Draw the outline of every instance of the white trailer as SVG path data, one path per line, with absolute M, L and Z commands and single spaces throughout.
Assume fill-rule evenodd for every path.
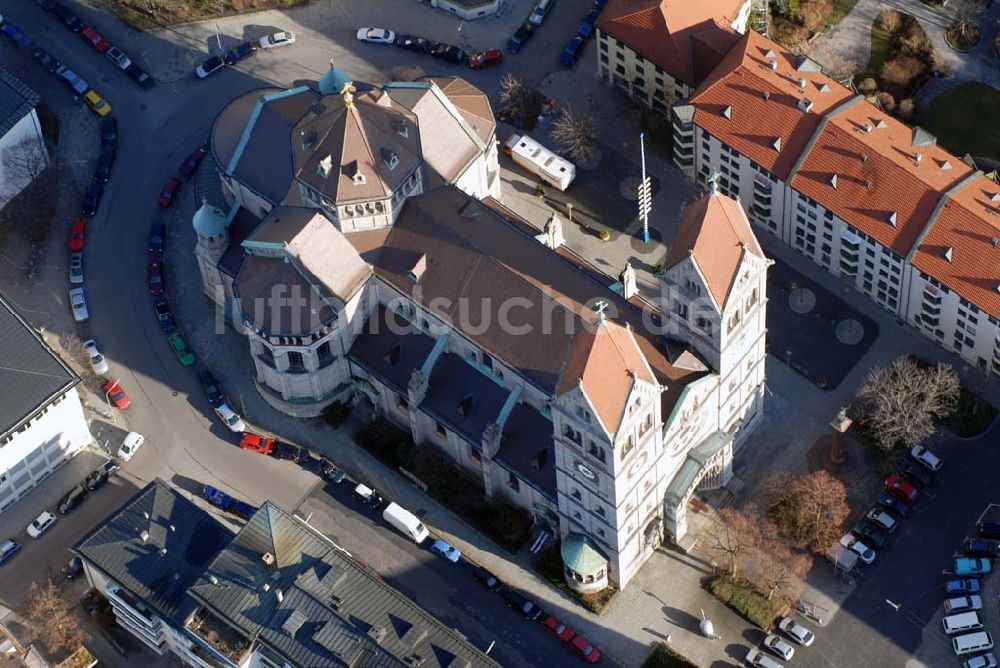
M 383 512 L 383 518 L 391 525 L 418 544 L 422 543 L 428 536 L 428 531 L 425 526 L 421 523 L 417 517 L 394 502 L 390 502 Z
M 857 554 L 848 548 L 836 541 L 828 550 L 825 555 L 827 559 L 833 563 L 837 569 L 849 574 L 856 566 L 859 558 Z
M 575 178 L 575 167 L 572 163 L 549 150 L 527 135 L 512 134 L 504 144 L 504 151 L 511 157 L 514 162 L 538 176 L 544 181 L 564 192 Z

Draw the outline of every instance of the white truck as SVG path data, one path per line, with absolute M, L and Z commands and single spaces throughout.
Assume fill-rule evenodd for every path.
M 517 164 L 538 176 L 544 181 L 564 192 L 575 178 L 575 166 L 570 162 L 554 153 L 527 135 L 512 134 L 504 143 L 504 150 L 513 160 Z
M 429 535 L 428 531 L 415 515 L 400 506 L 394 502 L 390 502 L 383 511 L 383 519 L 395 528 L 418 544 L 422 543 Z
M 838 542 L 834 542 L 825 554 L 826 558 L 834 564 L 836 568 L 845 572 L 850 572 L 856 567 L 859 557 L 856 553 Z

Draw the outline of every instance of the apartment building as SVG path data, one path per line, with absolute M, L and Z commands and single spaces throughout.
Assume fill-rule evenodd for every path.
M 39 173 L 49 158 L 36 108 L 40 100 L 39 95 L 5 68 L 0 67 L 0 208 L 31 182 L 31 173 Z M 30 169 L 12 170 L 9 166 L 10 160 L 6 159 L 11 152 L 20 152 L 19 157 L 12 162 L 34 167 Z

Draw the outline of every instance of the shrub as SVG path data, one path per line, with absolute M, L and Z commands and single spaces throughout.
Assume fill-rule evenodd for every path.
M 600 230 L 598 233 L 598 238 L 602 241 L 608 241 L 610 238 L 610 234 L 608 230 Z
M 566 582 L 563 575 L 563 566 L 558 542 L 554 542 L 547 545 L 534 559 L 533 565 L 539 574 L 552 585 L 566 592 L 572 596 L 585 608 L 595 614 L 600 614 L 607 606 L 617 592 L 613 587 L 609 587 L 599 592 L 591 594 L 582 594 L 571 589 Z
M 656 642 L 651 653 L 642 664 L 640 668 L 698 668 L 696 664 L 681 654 L 665 643 L 661 642 Z
M 895 96 L 902 97 L 908 93 L 918 78 L 926 72 L 926 64 L 914 56 L 905 55 L 896 57 L 886 62 L 882 69 L 880 79 L 884 90 L 891 93 Z
M 876 99 L 885 111 L 890 114 L 894 112 L 896 107 L 895 99 L 892 94 L 884 91 L 881 91 L 876 94 Z
M 858 87 L 859 91 L 863 94 L 868 95 L 874 94 L 878 89 L 878 83 L 874 78 L 868 77 L 862 80 Z
M 759 592 L 748 582 L 741 580 L 731 580 L 722 576 L 716 576 L 709 581 L 708 586 L 709 591 L 732 609 L 749 621 L 766 630 L 772 627 L 775 619 L 783 614 L 787 609 L 787 603 L 779 599 L 769 600 Z
M 347 418 L 350 414 L 352 409 L 350 404 L 346 404 L 336 401 L 323 410 L 322 419 L 335 428 L 339 427 Z
M 897 113 L 900 118 L 905 119 L 910 119 L 913 117 L 915 110 L 915 105 L 912 99 L 908 98 L 899 102 Z

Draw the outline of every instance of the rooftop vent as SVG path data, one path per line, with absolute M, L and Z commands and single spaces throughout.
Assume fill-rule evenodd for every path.
M 1000 242 L 1000 238 L 999 238 L 995 236 L 991 238 L 991 244 L 993 247 L 997 247 Z
M 941 170 L 949 170 L 953 169 L 951 164 L 948 160 L 944 160 L 939 165 Z
M 953 254 L 954 252 L 953 247 L 948 246 L 945 250 L 943 254 L 944 259 L 950 263 L 953 261 Z
M 781 150 L 781 138 L 777 137 L 772 144 L 772 148 L 773 147 L 775 151 L 780 152 Z
M 895 227 L 897 225 L 898 215 L 897 211 L 891 211 L 887 219 L 890 224 Z
M 270 552 L 266 552 L 262 554 L 262 561 L 267 565 L 272 567 L 275 563 L 275 555 Z
M 269 592 L 271 587 L 271 586 L 269 582 L 265 582 L 262 586 L 262 590 L 265 592 Z
M 867 163 L 869 157 L 867 153 L 863 152 L 861 153 L 860 153 L 859 157 L 862 163 Z
M 279 604 L 283 602 L 284 597 L 283 593 L 281 589 L 277 589 L 276 592 L 276 597 L 277 601 Z
M 175 525 L 171 524 L 169 526 L 169 530 L 172 532 L 176 532 L 176 528 Z
M 875 125 L 876 128 L 880 129 L 884 129 L 888 127 L 886 122 L 882 119 L 878 119 Z
M 918 152 L 914 155 L 915 163 L 916 165 L 920 165 L 922 161 L 922 154 Z
M 769 67 L 772 71 L 777 71 L 778 67 L 778 63 L 777 60 L 772 58 L 773 59 L 770 59 L 768 63 Z
M 145 530 L 144 530 L 140 532 L 139 536 L 142 542 L 144 543 L 148 541 L 149 537 L 149 532 Z
M 721 112 L 722 116 L 728 119 L 732 119 L 732 106 L 727 106 Z
M 773 49 L 769 49 L 765 52 L 764 56 L 769 59 L 776 59 L 776 54 Z
M 802 78 L 799 78 L 798 83 L 798 84 L 801 89 L 805 89 L 807 83 L 806 79 Z
M 389 149 L 383 147 L 380 150 L 380 155 L 383 162 L 390 171 L 394 170 L 400 162 L 397 154 Z
M 391 126 L 396 133 L 405 138 L 409 137 L 408 136 L 408 127 L 405 121 L 399 118 L 391 120 Z
M 873 185 L 872 181 L 870 179 L 866 179 L 865 182 L 865 186 L 866 190 L 871 190 L 871 189 Z
M 769 100 L 770 96 L 770 92 L 766 91 L 764 91 L 762 95 L 764 100 L 766 101 Z
M 312 147 L 315 143 L 317 139 L 317 133 L 314 131 L 301 131 L 301 141 L 302 149 L 306 150 Z
M 827 83 L 824 83 L 819 86 L 820 93 L 826 93 L 830 92 L 831 88 L 830 87 Z
M 320 160 L 317 167 L 317 174 L 325 179 L 328 178 L 332 170 L 333 164 L 332 155 L 328 155 Z
M 212 574 L 210 574 L 208 578 L 209 582 L 213 585 L 215 586 L 219 586 L 220 582 L 216 575 Z
M 838 184 L 838 176 L 836 173 L 832 174 L 829 180 L 830 185 L 835 189 L 837 188 Z
M 802 112 L 807 113 L 811 110 L 813 106 L 813 102 L 809 99 L 804 97 L 798 101 L 798 107 Z
M 380 644 L 384 640 L 387 633 L 387 628 L 383 625 L 377 625 L 372 627 L 368 630 L 367 634 L 371 639 Z
M 995 192 L 990 196 L 990 200 L 995 203 L 996 203 L 1000 202 L 1000 192 Z
M 863 127 L 864 127 L 864 131 L 867 133 L 871 133 L 873 129 L 873 125 L 869 123 L 865 123 Z
M 159 554 L 164 557 L 167 553 L 167 549 L 164 547 L 163 547 L 159 550 Z
M 408 272 L 409 277 L 416 282 L 419 282 L 426 270 L 427 266 L 427 258 L 426 254 L 422 254 L 417 260 Z

